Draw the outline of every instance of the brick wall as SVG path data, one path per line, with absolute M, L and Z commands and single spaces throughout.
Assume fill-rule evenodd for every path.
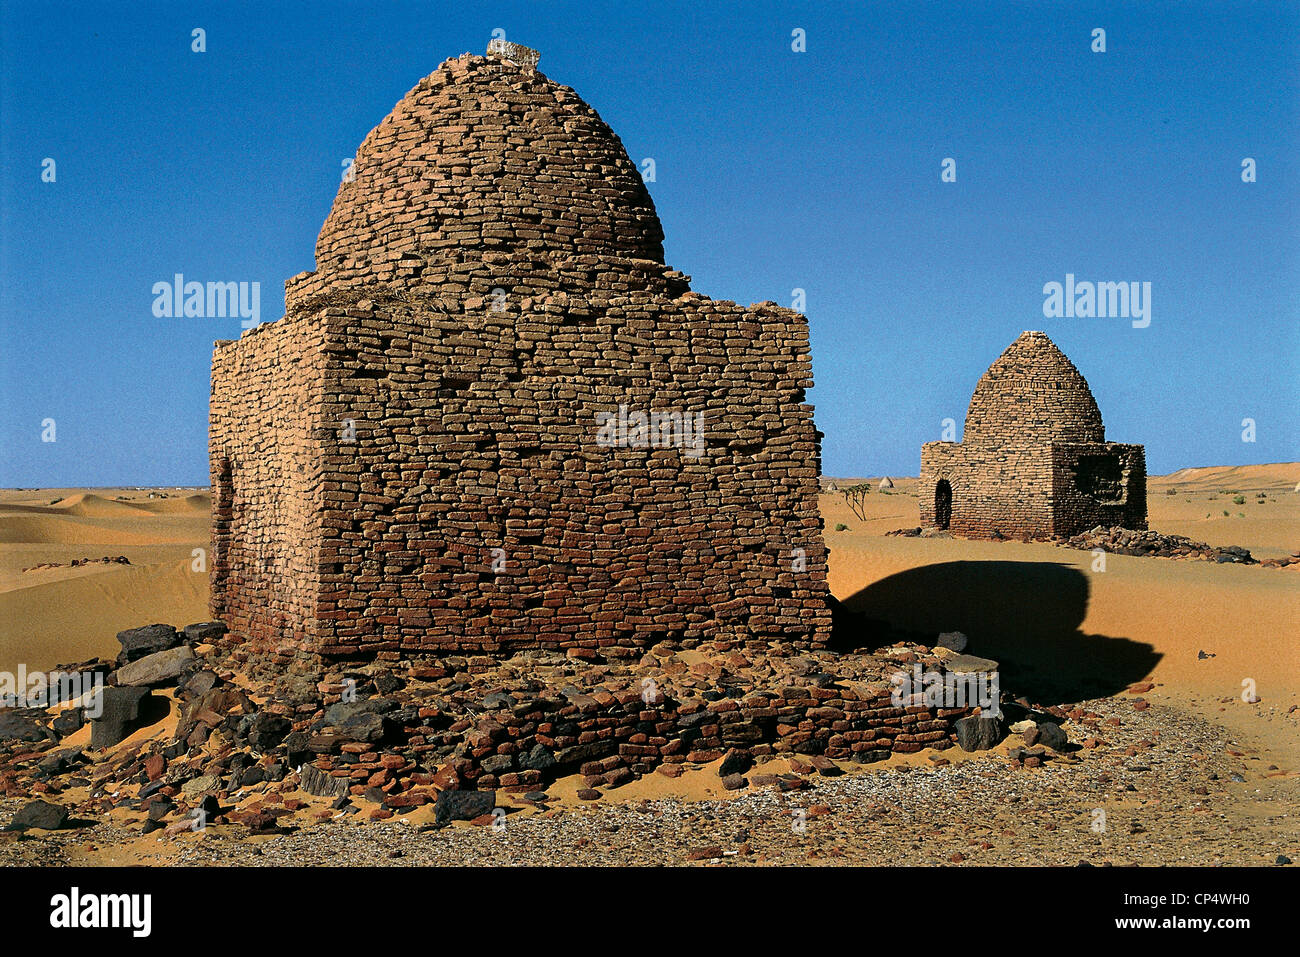
M 306 319 L 287 319 L 250 330 L 237 342 L 217 343 L 214 351 L 210 408 L 210 463 L 213 494 L 213 528 L 209 562 L 212 616 L 226 622 L 231 630 L 259 645 L 290 650 L 309 645 L 318 578 L 316 551 L 321 529 L 319 502 L 322 477 L 322 448 L 319 426 L 323 377 L 323 329 Z
M 1144 446 L 1114 443 L 1059 443 L 1052 446 L 1053 492 L 1053 534 L 1067 537 L 1100 525 L 1108 527 L 1115 526 L 1138 530 L 1147 528 L 1146 480 Z
M 940 479 L 948 480 L 952 489 L 952 514 L 949 529 L 953 534 L 975 538 L 1027 538 L 1051 535 L 1053 478 L 1050 446 L 1036 444 L 1009 444 L 996 448 L 950 443 L 927 443 L 922 449 L 922 466 L 918 492 L 922 525 L 935 525 L 935 490 Z

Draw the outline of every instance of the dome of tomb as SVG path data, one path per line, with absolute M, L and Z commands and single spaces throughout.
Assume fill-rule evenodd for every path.
M 492 253 L 560 259 L 579 255 L 663 262 L 663 232 L 652 201 L 639 172 L 617 136 L 575 92 L 535 71 L 536 53 L 512 44 L 494 45 L 487 56 L 466 55 L 445 62 L 407 94 L 361 144 L 320 233 L 316 248 L 317 271 L 324 276 L 363 278 L 392 275 L 395 261 L 464 261 Z
M 1034 442 L 1104 442 L 1104 427 L 1099 409 L 1086 381 L 1073 364 L 1043 332 L 1028 331 L 1021 334 L 988 369 L 978 382 L 967 413 L 963 441 L 967 444 L 995 445 Z

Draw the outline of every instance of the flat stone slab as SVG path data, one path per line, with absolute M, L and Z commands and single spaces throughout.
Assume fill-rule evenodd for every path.
M 178 677 L 188 663 L 194 660 L 194 653 L 189 646 L 182 646 L 154 653 L 124 665 L 116 672 L 116 679 L 119 686 L 147 686 L 171 681 Z
M 971 673 L 983 673 L 996 671 L 999 667 L 999 663 L 993 660 L 965 654 L 959 654 L 944 661 L 945 669 L 954 673 L 964 674 Z

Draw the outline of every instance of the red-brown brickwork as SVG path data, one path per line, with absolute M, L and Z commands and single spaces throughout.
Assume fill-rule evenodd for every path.
M 1043 538 L 1072 535 L 1098 525 L 1146 529 L 1145 460 L 1143 446 L 1106 442 L 1101 414 L 1084 378 L 1062 352 L 1042 332 L 1025 332 L 997 359 L 977 384 L 967 415 L 962 443 L 934 442 L 923 445 L 919 495 L 922 524 L 970 537 Z
M 812 385 L 807 323 L 803 316 L 769 303 L 746 307 L 703 298 L 663 262 L 661 228 L 645 186 L 617 137 L 573 91 L 546 78 L 526 59 L 503 52 L 449 60 L 412 90 L 358 148 L 352 181 L 343 183 L 317 243 L 317 268 L 286 283 L 287 318 L 215 348 L 211 416 L 212 475 L 217 501 L 212 609 L 246 650 L 350 656 L 583 647 L 627 654 L 666 638 L 690 640 L 724 636 L 821 648 L 829 636 L 825 553 L 817 504 L 819 444 L 805 390 Z M 635 416 L 664 413 L 650 442 Z

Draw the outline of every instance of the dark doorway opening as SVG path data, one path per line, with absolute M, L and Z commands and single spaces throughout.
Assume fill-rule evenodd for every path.
M 950 527 L 952 508 L 952 489 L 948 480 L 942 479 L 937 482 L 935 493 L 935 519 L 937 527 L 946 531 Z

